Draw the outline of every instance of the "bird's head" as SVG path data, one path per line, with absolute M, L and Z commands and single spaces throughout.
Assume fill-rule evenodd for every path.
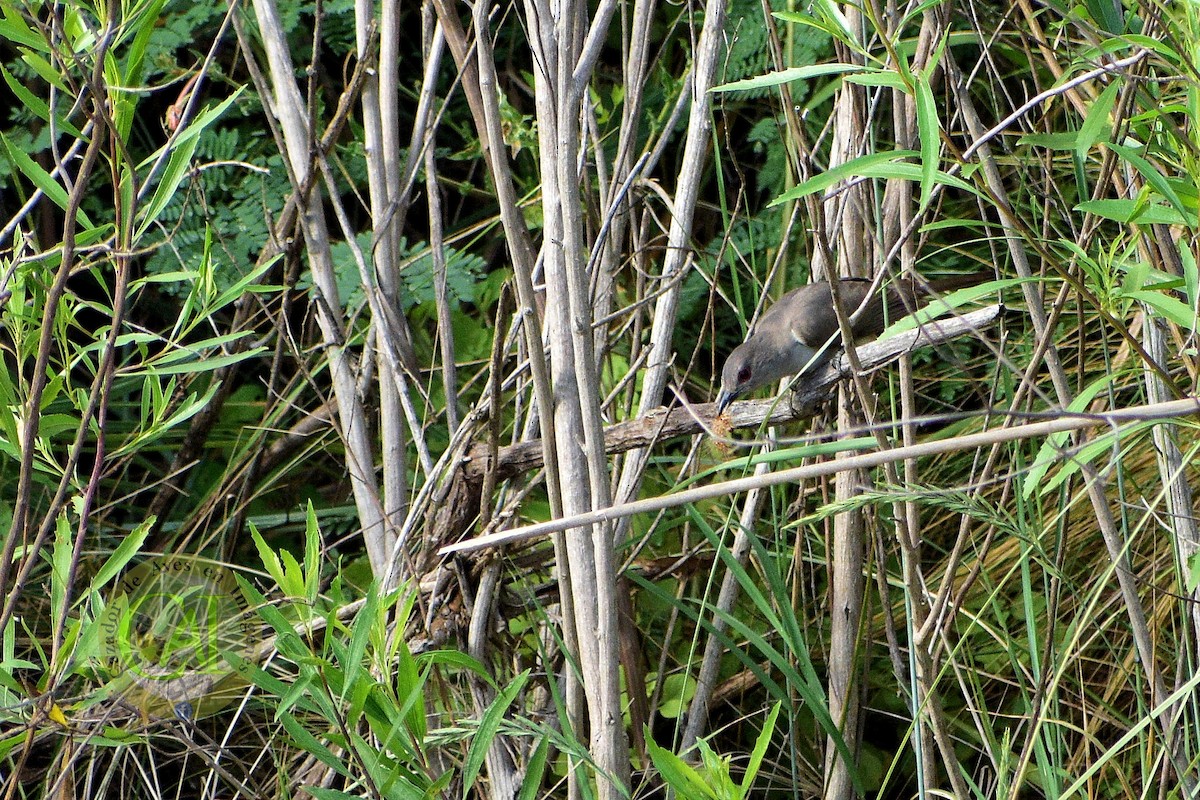
M 760 387 L 809 369 L 825 360 L 829 354 L 824 349 L 818 350 L 798 341 L 789 335 L 785 337 L 771 336 L 761 332 L 752 336 L 732 351 L 725 364 L 722 372 L 721 389 L 717 400 L 718 414 L 723 413 L 732 401 Z
M 718 414 L 723 413 L 733 400 L 759 387 L 771 379 L 769 375 L 763 377 L 763 349 L 753 340 L 749 340 L 733 350 L 726 361 L 722 372 L 721 387 L 717 402 Z

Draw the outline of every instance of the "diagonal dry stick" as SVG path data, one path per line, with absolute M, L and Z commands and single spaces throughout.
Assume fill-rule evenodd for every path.
M 736 479 L 602 509 L 587 513 L 478 537 L 443 547 L 438 554 L 446 555 L 509 544 L 577 527 L 595 524 L 640 513 L 652 512 L 761 487 L 809 480 L 842 471 L 877 467 L 885 463 L 971 449 L 1004 442 L 1043 437 L 1056 433 L 1102 426 L 1115 427 L 1123 423 L 1162 421 L 1200 415 L 1200 397 L 1138 406 L 1101 413 L 1081 413 L 1061 412 L 1057 418 L 882 451 L 871 451 L 837 461 L 816 463 L 759 476 Z

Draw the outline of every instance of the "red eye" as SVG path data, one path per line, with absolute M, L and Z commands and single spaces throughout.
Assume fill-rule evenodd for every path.
M 751 377 L 751 370 L 749 366 L 744 366 L 738 371 L 737 380 L 739 384 L 745 383 L 749 381 Z

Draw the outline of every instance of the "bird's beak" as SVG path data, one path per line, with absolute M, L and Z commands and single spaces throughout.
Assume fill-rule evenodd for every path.
M 736 396 L 736 394 L 723 389 L 719 393 L 716 403 L 718 416 L 724 412 L 728 406 L 732 403 Z

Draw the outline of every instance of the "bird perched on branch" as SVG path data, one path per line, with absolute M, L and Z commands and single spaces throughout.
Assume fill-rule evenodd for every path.
M 745 341 L 731 352 L 723 368 L 720 393 L 717 401 L 718 413 L 723 413 L 733 400 L 760 387 L 822 364 L 840 349 L 840 331 L 828 282 L 817 282 L 790 291 L 765 311 Z M 838 295 L 856 341 L 878 335 L 886 325 L 914 312 L 941 294 L 981 283 L 995 276 L 980 272 L 923 283 L 906 280 L 871 293 L 872 281 L 858 278 L 840 278 Z

